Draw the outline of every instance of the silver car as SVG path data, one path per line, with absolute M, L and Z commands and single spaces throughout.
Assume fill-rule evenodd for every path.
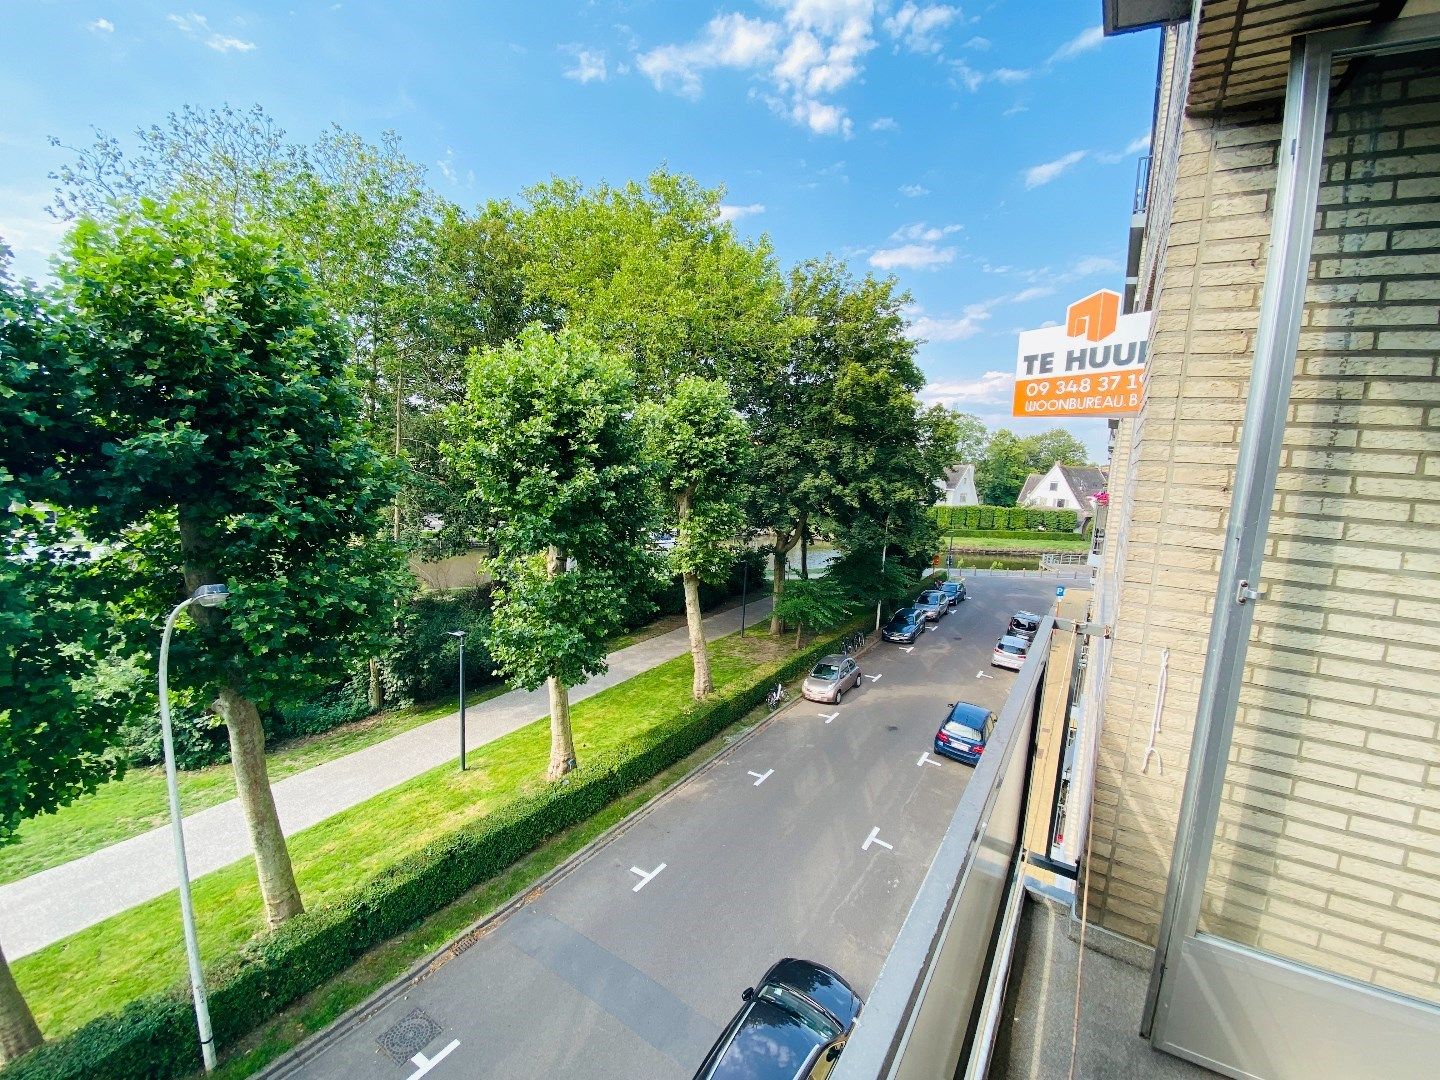
M 854 659 L 840 654 L 830 654 L 820 659 L 802 684 L 802 694 L 806 699 L 819 702 L 838 704 L 846 691 L 859 685 L 861 677 L 860 668 Z

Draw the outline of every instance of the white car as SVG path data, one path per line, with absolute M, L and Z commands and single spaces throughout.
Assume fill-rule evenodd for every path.
M 1008 635 L 999 639 L 992 654 L 992 665 L 1017 671 L 1021 669 L 1027 657 L 1030 643 L 1022 637 Z

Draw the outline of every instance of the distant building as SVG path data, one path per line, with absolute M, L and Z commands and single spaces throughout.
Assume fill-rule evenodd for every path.
M 1072 509 L 1078 511 L 1082 519 L 1094 514 L 1094 498 L 1106 489 L 1106 476 L 1104 470 L 1089 466 L 1080 467 L 1066 466 L 1056 462 L 1046 473 L 1029 473 L 1017 500 L 1017 505 L 1058 509 Z
M 947 506 L 969 506 L 978 505 L 979 501 L 975 483 L 975 470 L 973 465 L 956 465 L 949 469 L 944 480 L 935 482 L 940 494 L 936 505 Z

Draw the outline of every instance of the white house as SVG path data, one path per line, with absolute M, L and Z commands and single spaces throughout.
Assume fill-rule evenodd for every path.
M 940 493 L 936 505 L 947 506 L 967 506 L 978 505 L 979 501 L 975 484 L 975 472 L 974 465 L 956 465 L 947 470 L 946 478 L 942 481 L 937 481 L 936 486 Z
M 1056 461 L 1046 473 L 1032 473 L 1027 477 L 1016 504 L 1022 506 L 1077 510 L 1082 521 L 1094 513 L 1094 497 L 1106 490 L 1107 483 L 1105 472 L 1099 468 L 1088 466 L 1081 467 L 1065 466 Z

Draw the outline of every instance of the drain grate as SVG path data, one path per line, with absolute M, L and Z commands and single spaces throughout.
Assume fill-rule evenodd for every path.
M 441 1032 L 441 1027 L 421 1009 L 417 1008 L 381 1035 L 376 1041 L 398 1064 L 405 1064 Z

